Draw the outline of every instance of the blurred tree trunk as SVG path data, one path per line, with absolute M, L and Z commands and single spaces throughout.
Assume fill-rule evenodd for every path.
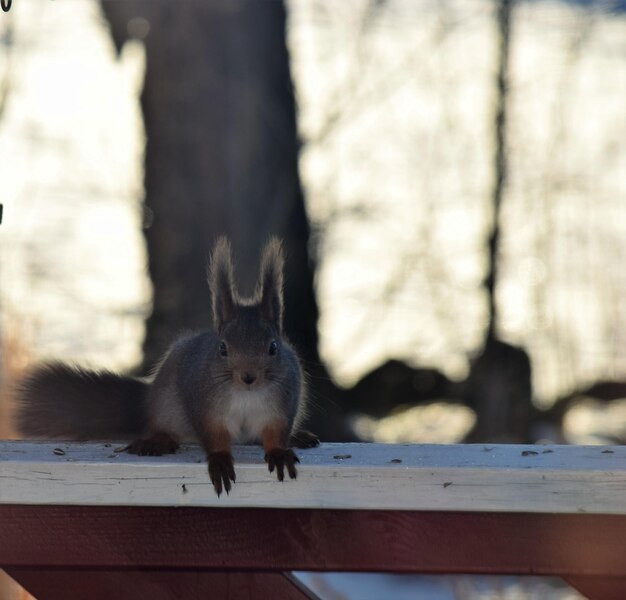
M 494 185 L 492 195 L 492 227 L 488 241 L 488 262 L 485 286 L 488 302 L 488 323 L 483 350 L 472 364 L 466 386 L 464 397 L 466 402 L 476 412 L 477 422 L 467 441 L 480 442 L 528 442 L 531 438 L 531 423 L 534 411 L 532 403 L 531 363 L 525 350 L 508 344 L 498 339 L 496 333 L 498 315 L 496 298 L 501 232 L 501 210 L 508 168 L 507 153 L 507 110 L 509 86 L 509 65 L 513 0 L 499 0 L 497 11 L 498 61 L 496 77 L 496 98 L 494 116 L 495 149 L 494 162 Z
M 486 336 L 486 342 L 495 339 L 497 319 L 496 287 L 498 276 L 499 256 L 501 229 L 501 208 L 508 170 L 507 149 L 506 145 L 507 111 L 509 84 L 509 60 L 511 41 L 511 5 L 513 0 L 499 0 L 497 16 L 498 60 L 496 79 L 496 92 L 494 118 L 495 149 L 494 158 L 494 185 L 492 193 L 492 226 L 488 242 L 488 270 L 485 281 L 488 303 L 488 326 Z
M 210 322 L 210 299 L 205 277 L 207 259 L 216 236 L 226 233 L 232 241 L 240 292 L 251 293 L 257 276 L 260 249 L 272 233 L 284 239 L 286 248 L 285 327 L 288 335 L 312 370 L 314 381 L 324 382 L 323 396 L 335 393 L 318 361 L 317 308 L 313 286 L 313 272 L 308 253 L 309 230 L 298 173 L 298 144 L 294 99 L 286 40 L 286 14 L 283 2 L 261 2 L 254 0 L 188 0 L 182 3 L 163 0 L 102 0 L 102 5 L 118 50 L 135 31 L 144 41 L 146 52 L 146 76 L 141 100 L 147 139 L 145 154 L 145 202 L 152 224 L 146 231 L 150 274 L 154 288 L 153 312 L 148 320 L 144 351 L 144 368 L 152 365 L 182 330 L 206 327 Z M 317 419 L 314 425 L 325 438 L 339 437 L 337 419 Z

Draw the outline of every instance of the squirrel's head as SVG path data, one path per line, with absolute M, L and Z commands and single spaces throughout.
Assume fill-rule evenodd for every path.
M 232 252 L 228 238 L 221 237 L 217 240 L 210 262 L 209 277 L 212 299 L 214 326 L 219 339 L 218 356 L 233 373 L 234 381 L 244 387 L 251 388 L 262 384 L 272 373 L 280 358 L 282 344 L 283 288 L 283 270 L 284 260 L 281 242 L 276 238 L 271 238 L 265 246 L 262 253 L 260 272 L 255 294 L 252 298 L 239 298 L 234 284 Z

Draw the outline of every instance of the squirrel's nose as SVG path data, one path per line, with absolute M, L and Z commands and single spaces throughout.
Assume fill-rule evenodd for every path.
M 241 377 L 243 383 L 247 385 L 251 385 L 256 380 L 256 376 L 254 374 L 248 373 L 244 373 Z

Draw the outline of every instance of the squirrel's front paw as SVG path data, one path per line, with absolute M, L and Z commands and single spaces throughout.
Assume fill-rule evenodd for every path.
M 276 468 L 278 481 L 284 481 L 284 468 L 286 467 L 290 478 L 295 479 L 297 475 L 295 464 L 300 462 L 298 458 L 295 454 L 292 449 L 275 448 L 269 451 L 265 454 L 265 461 L 267 462 L 270 473 Z
M 236 478 L 234 468 L 233 458 L 230 452 L 216 452 L 208 454 L 208 468 L 211 481 L 213 483 L 215 491 L 219 497 L 224 489 L 228 495 L 231 488 L 231 479 L 234 484 Z
M 289 445 L 297 448 L 304 449 L 312 448 L 316 447 L 320 445 L 319 437 L 315 434 L 307 430 L 299 430 L 291 434 Z

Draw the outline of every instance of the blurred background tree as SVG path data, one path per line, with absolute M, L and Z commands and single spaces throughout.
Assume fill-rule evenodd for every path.
M 218 232 L 233 237 L 242 287 L 250 288 L 260 246 L 271 232 L 285 237 L 288 251 L 287 330 L 305 357 L 317 405 L 315 426 L 328 438 L 345 438 L 344 415 L 364 439 L 508 440 L 561 439 L 560 423 L 585 387 L 608 399 L 624 397 L 624 257 L 624 148 L 615 125 L 624 121 L 624 81 L 611 75 L 624 64 L 623 7 L 618 3 L 477 1 L 420 2 L 353 0 L 342 2 L 169 2 L 144 0 L 88 2 L 39 8 L 24 0 L 0 23 L 3 120 L 0 124 L 1 176 L 7 201 L 2 243 L 0 308 L 4 337 L 30 351 L 4 351 L 4 366 L 49 357 L 145 371 L 180 330 L 207 325 L 208 293 L 204 280 L 205 259 Z M 148 263 L 153 300 L 142 267 Z
M 282 2 L 261 3 L 250 0 L 189 1 L 182 8 L 166 0 L 106 1 L 101 2 L 118 52 L 129 38 L 137 34 L 145 40 L 146 69 L 141 101 L 146 137 L 144 170 L 145 202 L 151 221 L 145 231 L 149 268 L 153 291 L 153 307 L 146 324 L 143 370 L 150 370 L 181 331 L 206 327 L 210 299 L 205 277 L 207 260 L 217 235 L 227 234 L 233 245 L 239 289 L 245 296 L 254 293 L 261 249 L 271 234 L 283 238 L 286 250 L 285 329 L 307 365 L 314 397 L 335 392 L 319 359 L 317 327 L 318 311 L 313 288 L 313 266 L 309 256 L 309 229 L 298 171 L 299 146 L 293 90 L 286 39 L 286 11 Z M 343 438 L 341 423 L 330 406 L 321 420 L 316 412 L 312 425 L 326 439 Z

